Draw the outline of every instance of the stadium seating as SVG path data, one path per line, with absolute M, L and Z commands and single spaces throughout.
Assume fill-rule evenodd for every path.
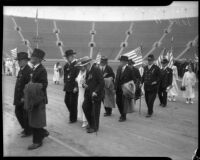
M 114 59 L 118 53 L 120 49 L 120 45 L 124 40 L 126 36 L 126 32 L 130 26 L 130 22 L 96 22 L 95 25 L 96 35 L 95 33 L 94 39 L 96 46 L 94 49 L 93 58 L 95 58 L 99 50 L 103 55 L 107 55 L 109 59 Z M 65 50 L 69 48 L 75 49 L 78 53 L 77 58 L 89 55 L 90 48 L 87 46 L 90 41 L 90 31 L 92 27 L 92 22 L 86 21 L 72 21 L 56 20 L 57 26 L 60 30 L 60 39 L 63 41 L 64 45 L 63 49 Z M 169 25 L 169 20 L 162 20 L 161 23 L 157 23 L 154 21 L 134 21 L 133 30 L 132 34 L 128 40 L 128 46 L 124 49 L 123 53 L 130 51 L 135 48 L 142 44 L 143 50 L 142 49 L 143 56 L 150 51 L 154 43 L 160 39 L 164 33 L 164 31 Z M 186 44 L 190 41 L 194 39 L 198 34 L 198 17 L 189 19 L 191 26 L 185 24 L 187 21 L 187 19 L 179 19 L 172 27 L 171 32 L 166 35 L 163 40 L 161 46 L 157 48 L 152 52 L 155 56 L 157 58 L 164 47 L 170 50 L 171 44 L 170 40 L 172 36 L 174 37 L 173 46 L 174 51 L 173 53 L 175 58 L 186 48 Z M 62 59 L 61 54 L 56 41 L 57 41 L 55 33 L 53 33 L 54 26 L 52 20 L 39 19 L 39 37 L 41 37 L 41 41 L 39 44 L 39 48 L 43 49 L 47 53 L 46 58 L 49 59 Z M 27 47 L 23 43 L 19 35 L 15 29 L 13 21 L 11 16 L 4 16 L 3 31 L 3 52 L 9 54 L 10 50 L 17 47 L 19 51 L 27 51 Z M 20 26 L 24 38 L 29 40 L 32 48 L 36 47 L 36 43 L 34 42 L 34 38 L 36 35 L 36 24 L 34 18 L 14 17 L 15 20 L 18 26 Z M 191 49 L 186 52 L 183 56 L 185 58 L 193 58 L 193 54 L 195 51 L 193 46 Z

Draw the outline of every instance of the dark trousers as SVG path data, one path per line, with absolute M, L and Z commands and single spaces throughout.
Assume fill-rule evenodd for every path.
M 26 134 L 27 133 L 28 134 L 29 133 L 33 130 L 32 129 L 29 125 L 28 116 L 28 112 L 23 108 L 23 104 L 21 105 L 16 105 L 15 108 L 15 114 L 20 125 L 24 130 Z
M 124 98 L 125 98 L 123 94 L 122 90 L 120 90 L 116 92 L 116 103 L 118 107 L 118 109 L 120 113 L 122 118 L 126 118 L 126 113 L 124 111 Z
M 86 118 L 91 129 L 92 127 L 93 129 L 98 130 L 99 128 L 99 121 L 100 113 L 101 105 L 101 101 L 96 101 L 92 102 L 92 99 L 88 97 L 87 98 L 85 97 L 83 104 L 83 110 Z
M 69 120 L 72 121 L 76 121 L 77 119 L 77 110 L 78 96 L 78 92 L 75 93 L 71 92 L 66 92 L 65 95 L 65 100 L 64 100 L 67 107 L 69 111 Z
M 105 107 L 106 114 L 110 115 L 111 113 L 112 115 L 112 108 L 106 107 L 105 105 L 104 109 Z
M 148 114 L 151 115 L 153 114 L 153 107 L 157 92 L 157 90 L 151 91 L 146 91 L 145 89 L 145 99 L 148 109 Z
M 42 143 L 43 138 L 44 140 L 44 134 L 48 131 L 46 129 L 42 128 L 32 128 L 33 134 L 33 143 Z
M 158 96 L 161 104 L 166 105 L 167 105 L 167 95 L 166 88 L 162 88 L 160 87 L 158 91 Z

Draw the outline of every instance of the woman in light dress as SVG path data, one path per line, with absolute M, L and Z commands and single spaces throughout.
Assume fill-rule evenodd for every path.
M 59 62 L 57 62 L 54 66 L 54 72 L 53 81 L 55 84 L 59 84 L 61 75 L 61 71 L 62 67 L 61 67 Z
M 83 111 L 82 106 L 84 99 L 85 88 L 83 88 L 83 84 L 85 83 L 86 74 L 86 70 L 84 66 L 81 65 L 81 63 L 78 63 L 77 66 L 80 67 L 80 70 L 78 75 L 76 79 L 76 80 L 78 84 L 79 89 L 78 96 L 78 121 L 79 119 L 82 123 L 82 127 L 86 127 L 88 123 Z
M 189 103 L 193 103 L 193 100 L 191 100 L 195 98 L 195 93 L 194 88 L 196 81 L 195 73 L 192 70 L 192 68 L 190 64 L 188 67 L 188 71 L 184 73 L 184 74 L 182 82 L 182 86 L 185 86 L 186 90 L 184 91 L 183 92 L 183 97 L 186 98 L 186 102 L 187 104 Z
M 172 87 L 169 91 L 168 94 L 168 100 L 170 101 L 174 101 L 175 103 L 176 99 L 176 96 L 178 96 L 178 84 L 177 86 L 178 74 L 177 68 L 174 64 L 172 67 L 173 72 L 173 76 Z

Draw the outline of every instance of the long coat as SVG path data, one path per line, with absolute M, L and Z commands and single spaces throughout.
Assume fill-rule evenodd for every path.
M 98 96 L 94 99 L 97 101 L 102 101 L 103 99 L 104 93 L 104 89 L 105 83 L 102 75 L 100 70 L 96 65 L 92 65 L 91 69 L 89 70 L 91 71 L 86 72 L 86 84 L 89 86 L 85 89 L 85 93 L 84 97 L 91 99 L 92 98 L 92 94 L 94 91 L 97 95 Z
M 46 90 L 48 85 L 47 72 L 43 65 L 41 63 L 32 73 L 32 82 L 35 83 L 41 83 L 42 85 L 41 91 L 44 93 L 43 96 L 44 101 L 36 106 L 35 105 L 31 111 L 29 111 L 29 125 L 35 128 L 41 128 L 45 126 L 46 126 L 46 108 L 45 104 L 47 104 L 48 103 L 47 94 Z
M 22 103 L 21 99 L 24 98 L 24 94 L 23 89 L 24 91 L 25 86 L 30 80 L 31 68 L 27 65 L 22 69 L 24 70 L 20 70 L 18 74 L 16 83 L 15 87 L 14 96 L 14 100 L 13 105 L 23 105 L 23 101 Z
M 115 108 L 115 96 L 114 85 L 115 75 L 112 69 L 109 65 L 106 65 L 104 70 L 103 71 L 101 70 L 104 80 L 105 84 L 104 93 L 104 101 L 103 99 L 104 105 L 105 107 L 114 108 Z M 112 81 L 111 79 L 112 77 Z
M 173 72 L 171 68 L 167 67 L 165 69 L 161 69 L 160 76 L 160 83 L 159 88 L 166 88 L 172 85 L 172 83 L 173 73 L 171 72 Z

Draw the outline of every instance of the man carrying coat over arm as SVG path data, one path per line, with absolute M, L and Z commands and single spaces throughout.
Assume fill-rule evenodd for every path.
M 125 93 L 123 93 L 123 85 L 129 83 L 127 82 L 133 81 L 135 85 L 136 81 L 136 77 L 133 72 L 131 67 L 128 66 L 128 61 L 129 61 L 127 56 L 123 56 L 123 54 L 120 58 L 120 63 L 122 64 L 118 67 L 116 77 L 115 83 L 116 97 L 116 101 L 119 111 L 121 115 L 119 119 L 119 123 L 120 122 L 126 121 L 126 114 L 128 113 L 128 109 L 129 107 L 125 105 L 127 100 L 131 102 L 134 97 L 128 98 L 125 96 Z
M 154 103 L 158 90 L 158 88 L 160 80 L 160 71 L 159 67 L 154 64 L 154 57 L 151 53 L 148 57 L 148 65 L 144 67 L 144 72 L 142 78 L 142 85 L 144 82 L 145 99 L 147 105 L 148 111 L 147 115 L 146 116 L 147 118 L 152 116 L 153 112 L 153 107 Z
M 104 87 L 105 85 L 103 77 L 100 70 L 96 65 L 92 63 L 92 59 L 88 57 L 85 57 L 83 63 L 82 61 L 82 65 L 86 67 L 86 81 L 83 85 L 83 86 L 85 89 L 84 99 L 83 106 L 82 106 L 87 120 L 88 122 L 88 126 L 86 127 L 87 131 L 87 133 L 90 133 L 97 132 L 99 128 L 99 121 L 101 105 L 101 101 L 103 100 L 104 91 Z
M 47 76 L 47 72 L 43 65 L 41 63 L 44 58 L 45 54 L 45 52 L 40 49 L 34 49 L 34 50 L 31 56 L 31 62 L 33 65 L 33 70 L 31 75 L 31 79 L 30 83 L 27 84 L 25 90 L 24 89 L 25 95 L 25 109 L 27 109 L 29 114 L 28 113 L 29 123 L 32 128 L 33 134 L 33 144 L 28 147 L 29 150 L 35 149 L 41 146 L 42 144 L 43 139 L 49 135 L 49 133 L 46 129 L 42 128 L 46 126 L 46 105 L 48 102 L 46 88 L 47 90 L 48 81 Z

